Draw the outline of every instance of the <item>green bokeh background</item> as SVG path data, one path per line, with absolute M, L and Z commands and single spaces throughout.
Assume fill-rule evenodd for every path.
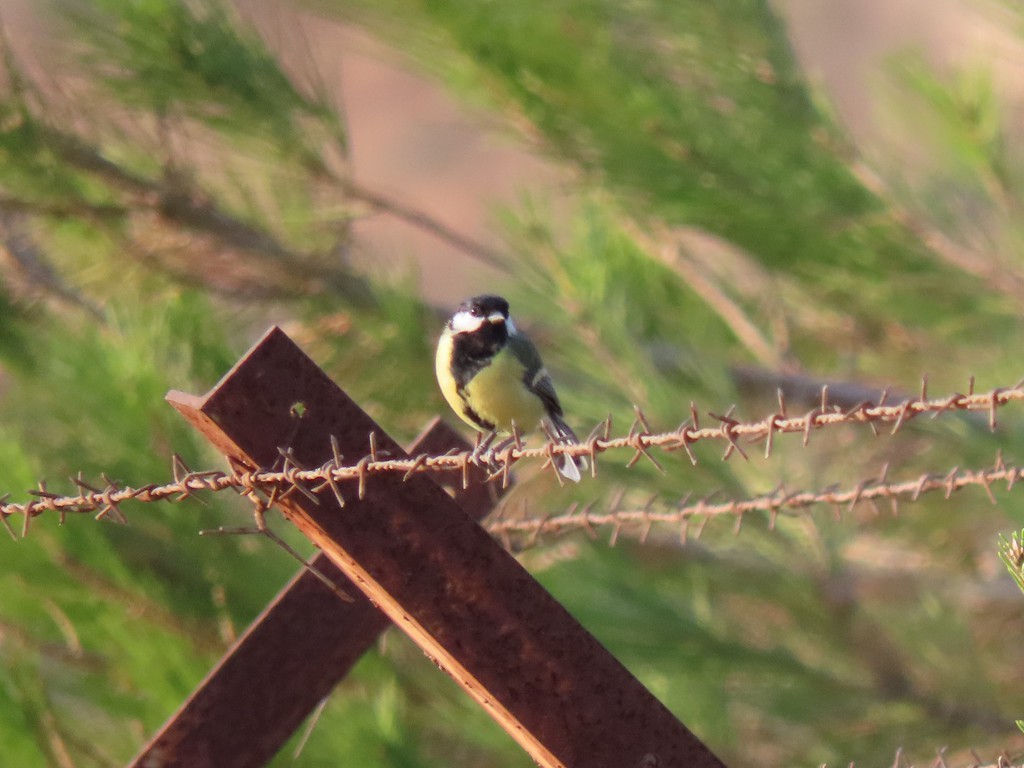
M 1012 123 L 984 74 L 936 73 L 911 52 L 893 61 L 886 75 L 929 150 L 930 164 L 910 183 L 895 163 L 873 167 L 884 185 L 865 186 L 864 163 L 797 64 L 782 22 L 767 2 L 445 2 L 320 0 L 308 9 L 361 27 L 404 52 L 407 61 L 511 134 L 527 130 L 547 159 L 575 171 L 566 203 L 532 188 L 492 216 L 507 270 L 498 287 L 542 349 L 572 419 L 584 433 L 607 416 L 624 433 L 639 405 L 655 429 L 674 428 L 698 408 L 756 419 L 775 409 L 777 377 L 916 392 L 924 372 L 934 394 L 1013 384 L 1021 378 L 1020 160 Z M 75 88 L 55 93 L 11 53 L 0 111 L 0 235 L 7 251 L 0 286 L 0 490 L 21 501 L 27 488 L 71 489 L 71 474 L 139 485 L 169 479 L 172 452 L 194 467 L 219 467 L 220 461 L 163 401 L 167 389 L 205 392 L 268 325 L 277 321 L 396 438 L 407 440 L 445 406 L 432 381 L 432 349 L 445 308 L 423 302 L 415 272 L 345 259 L 361 192 L 345 161 L 349 141 L 343 110 L 318 82 L 296 82 L 234 12 L 209 1 L 54 2 L 43 10 L 64 48 L 50 75 L 77 73 Z M 919 765 L 947 746 L 950 765 L 1021 748 L 1023 598 L 997 558 L 997 535 L 1024 526 L 1018 492 L 994 488 L 997 505 L 975 490 L 904 505 L 898 517 L 863 506 L 843 515 L 819 508 L 769 521 L 752 515 L 736 537 L 731 522 L 711 521 L 699 541 L 680 542 L 678 528 L 654 529 L 642 543 L 627 529 L 612 548 L 607 532 L 544 537 L 520 554 L 523 563 L 689 727 L 733 766 L 890 765 L 897 748 Z M 297 567 L 284 553 L 257 537 L 198 537 L 198 530 L 246 521 L 246 504 L 222 494 L 196 502 L 127 507 L 129 526 L 43 515 L 19 542 L 0 537 L 0 736 L 6 765 L 109 766 L 125 764 Z M 721 446 L 699 445 L 697 467 L 680 451 L 626 471 L 627 454 L 606 457 L 597 480 L 562 489 L 550 475 L 525 466 L 502 513 L 543 516 L 579 503 L 670 506 L 689 493 L 741 498 L 775 488 L 853 487 L 888 462 L 893 479 L 1019 457 L 1021 416 L 1010 406 L 992 435 L 985 420 L 951 415 L 876 438 L 865 428 L 828 429 L 810 441 L 779 437 L 772 456 L 720 461 Z M 526 766 L 530 759 L 409 642 L 394 631 L 337 687 L 297 758 L 287 746 L 273 765 Z M 274 526 L 304 553 L 310 547 L 278 520 Z M 949 258 L 950 248 L 971 253 L 973 269 Z M 741 387 L 738 369 L 760 372 Z

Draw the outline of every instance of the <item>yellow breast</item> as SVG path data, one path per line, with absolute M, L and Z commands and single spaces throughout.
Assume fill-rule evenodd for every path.
M 483 418 L 496 425 L 499 431 L 510 432 L 513 421 L 520 432 L 532 432 L 544 415 L 543 405 L 539 398 L 528 390 L 523 381 L 524 368 L 507 349 L 501 351 L 490 365 L 480 371 L 469 383 L 465 389 L 470 406 Z

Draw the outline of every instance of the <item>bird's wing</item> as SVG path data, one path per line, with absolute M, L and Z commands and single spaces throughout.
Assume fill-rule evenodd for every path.
M 523 380 L 526 387 L 542 400 L 546 413 L 546 422 L 552 430 L 556 442 L 578 443 L 578 439 L 573 431 L 564 420 L 561 406 L 552 381 L 544 367 L 538 351 L 531 341 L 520 333 L 509 334 L 508 343 L 512 351 L 524 366 Z M 580 482 L 581 470 L 585 470 L 589 465 L 585 457 L 574 457 L 563 456 L 557 470 L 565 477 L 575 482 Z
M 563 412 L 558 397 L 551 379 L 543 365 L 540 355 L 533 343 L 526 337 L 520 333 L 510 334 L 507 342 L 516 356 L 524 367 L 523 380 L 527 388 L 541 399 L 546 411 L 549 416 L 561 417 Z

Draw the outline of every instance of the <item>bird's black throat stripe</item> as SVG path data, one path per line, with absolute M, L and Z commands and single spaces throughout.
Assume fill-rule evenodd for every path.
M 472 333 L 455 334 L 452 339 L 451 372 L 456 382 L 457 390 L 461 393 L 472 379 L 483 369 L 490 365 L 495 356 L 507 342 L 507 332 L 503 324 L 493 324 L 487 323 L 478 330 Z
M 456 390 L 461 399 L 466 417 L 483 430 L 493 430 L 496 425 L 480 416 L 470 405 L 464 391 L 471 380 L 482 370 L 491 364 L 495 356 L 507 342 L 508 335 L 504 324 L 485 323 L 481 328 L 474 332 L 453 335 L 452 344 L 451 372 L 456 384 Z
M 496 426 L 494 423 L 481 417 L 469 404 L 466 399 L 460 392 L 460 397 L 462 402 L 464 415 L 483 431 L 494 431 Z

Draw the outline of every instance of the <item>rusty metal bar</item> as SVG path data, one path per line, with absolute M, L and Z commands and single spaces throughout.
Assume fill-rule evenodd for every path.
M 351 483 L 343 489 L 349 502 L 341 508 L 330 491 L 319 493 L 319 504 L 296 492 L 282 503 L 283 512 L 375 603 L 469 694 L 542 766 L 549 768 L 634 768 L 719 767 L 724 765 L 548 594 L 536 581 L 438 486 L 420 475 L 408 479 L 389 473 L 365 478 L 366 494 L 359 500 Z M 228 457 L 260 467 L 272 464 L 281 446 L 290 446 L 297 462 L 316 466 L 329 457 L 332 434 L 344 445 L 362 445 L 361 454 L 404 455 L 400 448 L 279 329 L 272 329 L 206 397 L 174 396 L 172 403 Z
M 303 568 L 256 619 L 179 709 L 130 763 L 130 768 L 215 768 L 243 768 L 268 763 L 301 724 L 387 628 L 391 621 L 365 598 L 321 551 L 310 564 L 356 600 L 344 603 L 311 572 Z M 459 506 L 474 519 L 482 519 L 493 507 L 497 495 L 494 484 L 484 484 L 484 473 L 474 466 L 468 487 L 463 490 L 460 476 L 456 487 L 447 488 Z M 409 453 L 442 454 L 451 449 L 466 450 L 471 446 L 452 428 L 435 418 L 412 444 Z M 341 452 L 362 450 L 362 446 L 339 445 Z M 454 477 L 435 475 L 435 481 Z

